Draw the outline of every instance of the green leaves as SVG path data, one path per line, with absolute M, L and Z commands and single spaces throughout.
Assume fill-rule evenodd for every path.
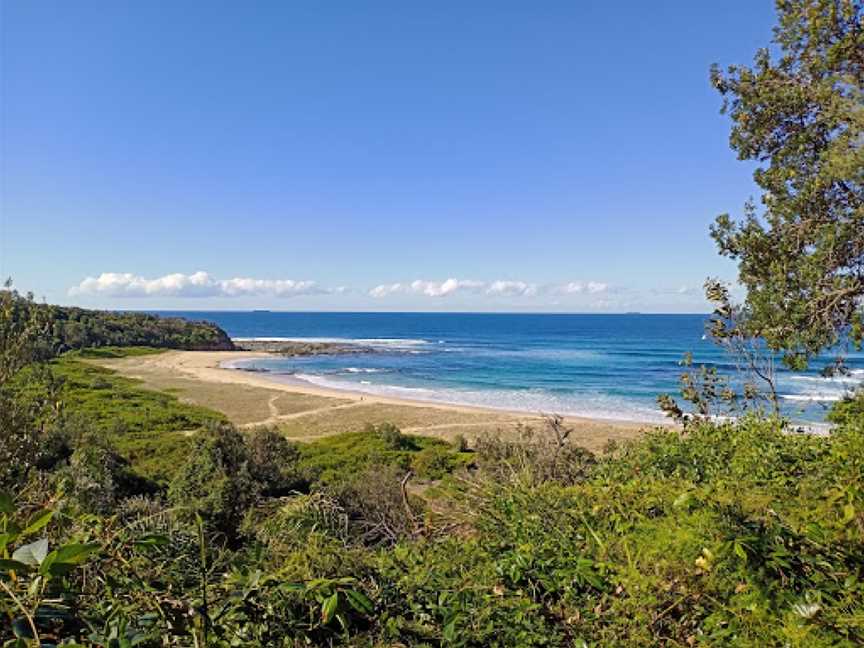
M 679 495 L 676 498 L 673 502 L 673 507 L 689 511 L 693 508 L 698 505 L 698 498 L 693 491 L 688 490 L 683 492 Z
M 170 541 L 168 537 L 162 534 L 146 534 L 136 538 L 133 544 L 137 549 L 147 549 L 169 545 Z
M 47 555 L 41 564 L 40 569 L 41 574 L 54 576 L 63 575 L 69 573 L 77 566 L 81 565 L 93 554 L 99 550 L 100 546 L 95 543 L 82 544 L 72 543 L 63 546 Z
M 39 531 L 47 525 L 54 515 L 54 511 L 50 509 L 45 509 L 34 514 L 27 523 L 21 534 L 24 538 Z
M 32 568 L 38 568 L 39 573 L 44 576 L 57 576 L 67 574 L 87 560 L 91 555 L 99 549 L 99 545 L 94 543 L 85 544 L 73 543 L 64 545 L 53 551 L 49 552 L 49 543 L 47 539 L 43 538 L 36 541 L 20 547 L 15 550 L 10 560 L 0 560 L 0 569 L 22 571 Z
M 763 338 L 773 350 L 783 351 L 789 367 L 801 368 L 817 353 L 847 339 L 861 347 L 864 288 L 864 149 L 861 145 L 864 131 L 861 108 L 864 95 L 864 60 L 861 56 L 864 4 L 857 1 L 799 0 L 777 3 L 779 24 L 774 36 L 780 54 L 773 61 L 767 50 L 761 50 L 753 67 L 731 66 L 725 74 L 715 67 L 711 79 L 723 98 L 724 109 L 733 121 L 729 142 L 740 158 L 760 163 L 753 177 L 762 190 L 763 213 L 749 203 L 738 223 L 727 215 L 719 216 L 711 231 L 721 254 L 738 261 L 739 281 L 747 289 L 746 306 L 750 315 L 747 326 L 751 335 Z
M 9 559 L 0 559 L 0 571 L 10 571 L 23 572 L 28 570 L 28 564 L 26 564 L 17 560 Z
M 334 592 L 331 596 L 327 597 L 321 607 L 321 613 L 322 623 L 327 624 L 332 620 L 336 613 L 339 603 L 339 592 Z
M 371 600 L 362 593 L 353 589 L 349 589 L 344 591 L 347 599 L 352 608 L 359 613 L 369 615 L 374 611 L 374 606 Z

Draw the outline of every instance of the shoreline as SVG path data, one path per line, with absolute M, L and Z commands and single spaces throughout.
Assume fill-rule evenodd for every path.
M 367 393 L 320 386 L 298 381 L 275 380 L 266 373 L 222 367 L 224 362 L 279 357 L 278 353 L 259 351 L 167 351 L 159 354 L 112 359 L 87 360 L 143 382 L 144 387 L 175 393 L 183 400 L 220 411 L 238 426 L 276 425 L 290 438 L 309 440 L 340 432 L 361 430 L 366 423 L 392 422 L 407 433 L 432 436 L 451 440 L 459 435 L 477 436 L 488 432 L 509 435 L 518 434 L 519 426 L 540 427 L 544 413 L 433 401 Z M 598 451 L 610 440 L 621 441 L 639 436 L 644 430 L 659 427 L 673 427 L 670 423 L 643 422 L 564 415 L 565 424 L 574 429 L 573 442 Z
M 223 371 L 260 376 L 270 385 L 280 385 L 294 391 L 316 395 L 346 398 L 350 396 L 363 401 L 410 405 L 420 407 L 431 407 L 480 413 L 506 414 L 511 416 L 528 417 L 539 419 L 549 415 L 559 415 L 570 421 L 578 421 L 626 425 L 637 425 L 643 427 L 669 426 L 670 422 L 664 421 L 620 417 L 589 416 L 573 413 L 500 407 L 457 402 L 440 399 L 390 395 L 371 390 L 364 390 L 359 388 L 323 386 L 291 374 L 282 374 L 240 367 L 226 366 L 229 361 L 240 362 L 264 357 L 283 358 L 285 354 L 278 352 L 246 352 L 244 350 L 225 353 L 242 354 L 243 357 L 227 358 L 213 367 Z

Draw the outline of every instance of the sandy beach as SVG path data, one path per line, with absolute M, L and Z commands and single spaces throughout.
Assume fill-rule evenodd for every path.
M 408 433 L 450 438 L 460 434 L 470 440 L 484 433 L 514 435 L 520 425 L 540 427 L 543 414 L 436 403 L 332 389 L 309 384 L 279 382 L 263 374 L 221 367 L 224 362 L 271 355 L 266 352 L 169 351 L 164 353 L 118 359 L 89 360 L 126 376 L 142 381 L 145 387 L 171 393 L 185 401 L 218 410 L 239 426 L 275 425 L 288 436 L 300 440 L 309 440 L 329 434 L 360 430 L 368 423 L 392 422 Z M 573 442 L 598 451 L 609 441 L 631 438 L 653 424 L 567 417 L 566 424 L 574 429 Z

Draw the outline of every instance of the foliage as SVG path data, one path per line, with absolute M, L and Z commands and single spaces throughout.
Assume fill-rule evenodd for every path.
M 772 350 L 783 351 L 788 365 L 801 368 L 810 357 L 848 336 L 859 345 L 863 336 L 861 301 L 864 294 L 864 105 L 864 7 L 859 0 L 777 0 L 779 22 L 774 39 L 780 57 L 773 61 L 767 49 L 758 51 L 753 67 L 731 66 L 724 72 L 714 67 L 711 80 L 724 98 L 724 110 L 733 121 L 730 143 L 740 158 L 762 163 L 753 176 L 762 191 L 763 214 L 759 215 L 755 205 L 748 203 L 743 222 L 735 222 L 727 214 L 719 217 L 711 231 L 722 254 L 739 261 L 739 281 L 747 288 L 746 307 L 750 334 L 762 337 Z
M 200 350 L 233 350 L 234 346 L 227 334 L 215 324 L 132 312 L 99 311 L 37 303 L 33 299 L 32 294 L 22 295 L 13 289 L 10 279 L 0 291 L 0 357 L 18 357 L 22 366 L 32 360 L 45 359 L 72 350 L 96 347 L 143 347 Z M 17 348 L 28 349 L 29 357 L 25 358 L 16 352 Z M 0 382 L 8 379 L 11 375 L 0 375 Z
M 371 464 L 361 471 L 327 487 L 327 491 L 347 516 L 349 538 L 366 546 L 378 546 L 391 545 L 420 533 L 420 508 L 415 500 L 409 497 L 406 486 L 411 474 L 393 464 L 385 465 Z
M 590 451 L 570 443 L 571 429 L 564 427 L 562 417 L 547 417 L 539 431 L 531 427 L 520 427 L 518 438 L 509 442 L 495 436 L 485 436 L 478 439 L 476 445 L 476 462 L 484 472 L 499 481 L 505 481 L 516 476 L 521 480 L 537 483 L 553 480 L 568 484 L 580 482 L 588 475 L 595 461 L 595 457 Z
M 62 307 L 51 305 L 41 305 L 51 322 L 51 336 L 58 352 L 95 347 L 145 347 L 196 350 L 233 350 L 234 346 L 227 334 L 215 324 L 208 322 L 195 322 L 179 318 L 163 317 L 142 313 L 86 310 L 74 307 Z
M 469 449 L 469 444 L 465 436 L 461 434 L 458 434 L 453 437 L 452 442 L 453 449 L 459 452 L 467 452 Z
M 248 448 L 250 473 L 260 485 L 263 494 L 267 496 L 281 496 L 300 489 L 304 484 L 299 469 L 300 452 L 296 444 L 290 442 L 274 428 L 265 427 L 251 430 L 247 433 L 245 442 Z
M 316 492 L 262 501 L 250 510 L 234 546 L 225 546 L 209 522 L 199 526 L 193 516 L 138 497 L 118 504 L 109 515 L 70 515 L 65 496 L 38 503 L 29 495 L 3 498 L 0 612 L 11 620 L 3 639 L 32 635 L 28 614 L 42 640 L 74 640 L 87 645 L 105 645 L 111 636 L 146 645 L 268 645 L 639 646 L 649 645 L 852 646 L 864 639 L 864 421 L 856 418 L 828 437 L 786 433 L 753 415 L 736 423 L 691 425 L 685 434 L 663 428 L 614 448 L 588 465 L 574 453 L 553 476 L 543 454 L 501 455 L 502 471 L 489 452 L 478 461 L 482 468 L 461 478 L 462 489 L 451 491 L 451 511 L 440 513 L 433 535 L 421 510 L 432 503 L 411 497 L 412 514 L 405 512 L 398 465 L 371 465 L 355 479 Z M 213 430 L 201 444 L 210 476 L 217 455 L 235 467 L 244 454 L 242 434 Z M 362 533 L 375 518 L 405 525 L 385 543 Z M 219 485 L 221 474 L 206 483 Z
M 257 500 L 262 484 L 255 480 L 250 469 L 250 454 L 243 435 L 230 425 L 217 424 L 195 437 L 188 457 L 169 484 L 168 498 L 171 503 L 186 510 L 188 514 L 199 515 L 211 530 L 221 533 L 233 541 L 244 514 Z
M 403 449 L 408 445 L 407 441 L 398 427 L 388 422 L 379 425 L 369 424 L 364 431 L 367 435 L 373 435 L 379 437 L 384 446 L 389 450 L 396 451 Z
M 853 425 L 858 421 L 864 421 L 864 391 L 859 390 L 857 394 L 850 395 L 834 404 L 827 416 L 828 420 L 832 423 L 842 427 Z
M 356 475 L 371 465 L 395 465 L 405 473 L 410 469 L 413 456 L 429 447 L 448 447 L 443 441 L 426 437 L 404 435 L 394 426 L 388 423 L 386 436 L 378 433 L 376 427 L 372 426 L 361 432 L 333 435 L 300 446 L 300 460 L 299 467 L 306 480 L 310 483 L 323 485 L 334 484 Z
M 720 372 L 717 367 L 703 364 L 696 366 L 691 353 L 687 352 L 679 363 L 683 369 L 679 379 L 679 394 L 682 401 L 689 404 L 690 412 L 683 409 L 681 403 L 669 394 L 660 394 L 657 398 L 658 405 L 665 414 L 679 424 L 686 425 L 705 422 L 717 417 L 723 418 L 751 413 L 765 414 L 763 405 L 766 401 L 771 404 L 770 416 L 780 419 L 779 400 L 776 391 L 772 356 L 763 354 L 757 341 L 753 340 L 737 329 L 733 331 L 725 330 L 721 335 L 730 337 L 720 343 L 726 345 L 732 337 L 748 347 L 748 351 L 741 353 L 747 356 L 747 368 L 739 368 L 735 377 L 743 380 L 739 390 L 734 384 L 732 376 Z M 759 386 L 758 379 L 768 385 L 768 392 Z M 738 360 L 742 360 L 742 355 L 733 355 Z
M 453 472 L 461 463 L 459 454 L 454 452 L 452 447 L 434 445 L 426 448 L 417 453 L 411 460 L 411 468 L 418 477 L 433 480 L 438 480 Z
M 124 347 L 114 346 L 105 346 L 107 347 L 85 348 L 79 349 L 67 352 L 64 356 L 68 358 L 99 359 L 114 359 L 152 355 L 158 354 L 164 352 L 164 349 L 160 349 L 144 346 L 128 346 Z
M 33 362 L 51 357 L 55 352 L 49 341 L 50 321 L 44 310 L 34 303 L 32 295 L 22 296 L 12 289 L 11 280 L 7 280 L 0 290 L 0 385 L 8 384 L 19 370 Z
M 156 493 L 158 486 L 135 473 L 127 460 L 120 456 L 101 434 L 85 433 L 73 441 L 75 448 L 68 459 L 68 465 L 57 469 L 58 482 L 63 492 L 67 493 L 81 510 L 92 513 L 108 514 L 115 510 L 122 500 L 136 495 Z
M 56 405 L 53 416 L 62 416 L 62 422 L 52 426 L 41 407 L 42 417 L 41 426 L 47 433 L 58 426 L 77 425 L 88 429 L 71 435 L 89 432 L 102 433 L 122 457 L 143 477 L 164 484 L 168 481 L 186 456 L 191 444 L 188 434 L 207 425 L 226 421 L 224 416 L 211 410 L 181 402 L 172 394 L 143 389 L 138 381 L 119 376 L 116 372 L 84 362 L 71 355 L 49 361 L 41 375 L 34 375 L 30 369 L 20 372 L 17 383 L 11 386 L 19 402 L 33 401 L 44 402 L 47 394 L 51 394 L 50 403 Z
M 13 382 L 18 380 L 24 368 L 50 355 L 43 343 L 47 322 L 40 312 L 32 307 L 32 299 L 21 297 L 11 289 L 8 281 L 0 291 L 0 489 L 13 489 L 21 485 L 35 467 L 41 450 L 43 433 L 37 421 L 50 410 L 54 394 L 53 384 L 45 379 L 45 373 L 37 366 L 30 370 L 26 379 L 32 388 L 33 395 L 24 399 L 13 386 Z

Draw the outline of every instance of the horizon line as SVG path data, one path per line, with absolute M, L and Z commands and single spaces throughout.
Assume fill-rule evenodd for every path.
M 147 313 L 268 313 L 291 314 L 372 314 L 405 315 L 417 314 L 432 315 L 595 315 L 599 316 L 608 315 L 683 316 L 709 316 L 711 312 L 659 312 L 637 311 L 613 311 L 607 312 L 581 311 L 435 311 L 417 310 L 395 311 L 360 310 L 287 310 L 265 309 L 162 309 L 158 308 L 144 309 L 132 309 L 90 308 L 78 306 L 72 306 L 86 310 L 104 310 L 114 312 Z

